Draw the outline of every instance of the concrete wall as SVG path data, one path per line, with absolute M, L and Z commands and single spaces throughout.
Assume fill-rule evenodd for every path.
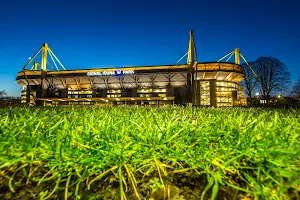
M 170 86 L 167 86 L 166 92 L 166 96 L 169 97 L 173 97 L 174 95 L 174 87 L 169 85 Z
M 122 88 L 121 91 L 121 97 L 137 97 L 137 88 Z
M 68 90 L 66 89 L 62 89 L 60 90 L 59 91 L 59 97 L 62 98 L 68 98 Z
M 97 90 L 93 90 L 93 97 L 99 97 L 97 98 L 102 97 L 106 97 L 107 95 L 107 89 L 95 89 Z

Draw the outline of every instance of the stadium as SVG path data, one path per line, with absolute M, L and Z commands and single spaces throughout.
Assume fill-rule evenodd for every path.
M 245 105 L 244 90 L 240 83 L 244 78 L 243 68 L 240 64 L 240 56 L 246 61 L 238 49 L 231 52 L 216 62 L 198 62 L 193 33 L 191 30 L 188 51 L 177 63 L 178 63 L 187 55 L 187 60 L 186 64 L 147 66 L 116 68 L 85 69 L 75 70 L 67 70 L 46 43 L 42 46 L 17 75 L 16 82 L 22 87 L 21 104 L 50 106 L 53 105 L 97 105 L 101 106 L 122 105 L 151 105 L 155 106 L 166 105 L 207 106 L 234 106 Z M 42 54 L 40 62 L 35 61 L 40 53 Z M 235 62 L 228 62 L 234 54 Z M 221 61 L 227 58 L 225 62 Z

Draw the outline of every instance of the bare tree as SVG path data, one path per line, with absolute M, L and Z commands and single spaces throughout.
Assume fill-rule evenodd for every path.
M 300 97 L 300 76 L 299 76 L 297 81 L 293 87 L 292 90 L 292 95 L 297 96 L 295 97 Z
M 250 100 L 250 104 L 253 97 L 253 93 L 255 88 L 257 84 L 257 80 L 256 76 L 250 68 L 246 63 L 243 63 L 242 65 L 244 73 L 244 78 L 243 83 L 242 83 L 245 88 L 245 90 L 249 100 Z M 248 62 L 248 63 L 252 68 L 255 72 L 255 62 Z
M 291 73 L 287 72 L 287 68 L 286 65 L 276 58 L 272 57 L 260 57 L 255 61 L 255 65 L 256 71 L 258 75 L 258 85 L 262 95 L 267 101 L 267 105 L 269 103 L 269 99 L 272 93 L 275 92 L 280 92 L 285 91 L 288 89 L 290 82 L 290 74 Z

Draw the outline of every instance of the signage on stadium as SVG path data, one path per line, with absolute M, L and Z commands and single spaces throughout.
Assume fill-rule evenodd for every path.
M 90 76 L 111 76 L 115 75 L 117 76 L 129 74 L 133 74 L 136 72 L 133 70 L 125 70 L 117 69 L 119 70 L 112 71 L 96 72 L 88 72 L 87 75 Z

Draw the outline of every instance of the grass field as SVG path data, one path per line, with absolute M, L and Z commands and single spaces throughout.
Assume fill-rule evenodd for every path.
M 205 199 L 300 199 L 300 110 L 284 109 L 201 108 L 178 108 L 115 107 L 109 108 L 81 107 L 57 107 L 49 108 L 30 107 L 26 108 L 0 108 L 0 199 L 147 199 L 151 198 L 156 200 L 163 199 L 184 200 Z

